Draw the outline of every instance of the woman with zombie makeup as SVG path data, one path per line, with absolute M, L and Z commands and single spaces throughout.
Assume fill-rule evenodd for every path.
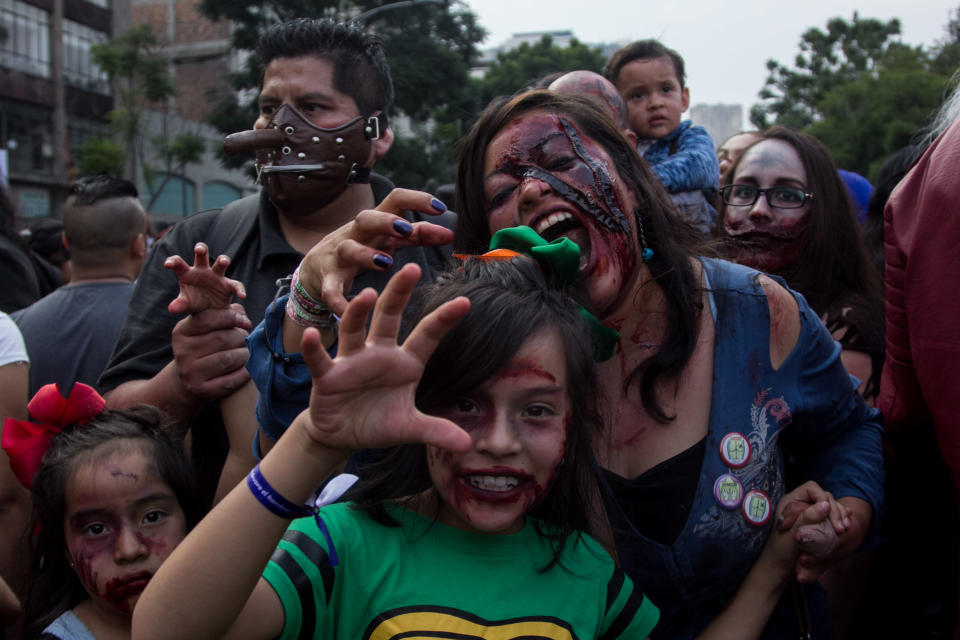
M 457 182 L 459 217 L 454 248 L 471 251 L 484 246 L 497 229 L 518 224 L 531 226 L 548 240 L 565 235 L 582 248 L 579 277 L 590 306 L 603 323 L 621 332 L 615 357 L 598 368 L 606 437 L 597 446 L 604 500 L 619 563 L 663 611 L 654 638 L 694 638 L 727 604 L 772 533 L 790 522 L 791 506 L 774 528 L 770 509 L 790 485 L 814 479 L 813 495 L 838 497 L 828 521 L 838 535 L 836 547 L 802 555 L 795 568 L 798 581 L 809 584 L 831 562 L 858 549 L 870 528 L 881 498 L 883 474 L 879 417 L 855 391 L 830 334 L 804 300 L 774 279 L 750 269 L 719 260 L 695 257 L 697 250 L 674 219 L 668 197 L 605 113 L 580 98 L 533 91 L 488 108 L 463 142 Z M 829 622 L 818 586 L 792 586 L 772 615 L 763 637 L 786 637 L 808 627 L 829 636 Z
M 131 613 L 145 585 L 199 516 L 190 468 L 181 446 L 161 424 L 161 413 L 148 406 L 119 411 L 103 410 L 104 402 L 92 388 L 76 382 L 68 398 L 63 398 L 57 385 L 44 386 L 28 405 L 33 423 L 6 419 L 2 444 L 20 481 L 31 489 L 33 500 L 33 579 L 25 603 L 26 637 L 83 640 L 130 637 Z
M 843 347 L 842 359 L 849 372 L 861 380 L 860 392 L 870 403 L 876 397 L 883 360 L 883 301 L 880 276 L 875 267 L 847 192 L 827 149 L 813 137 L 784 127 L 772 127 L 748 148 L 730 169 L 731 184 L 722 189 L 724 204 L 722 232 L 734 261 L 784 278 L 788 285 L 804 296 Z

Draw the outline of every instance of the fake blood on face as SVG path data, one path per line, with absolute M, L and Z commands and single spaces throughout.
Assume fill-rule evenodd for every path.
M 734 261 L 770 273 L 781 273 L 799 260 L 804 248 L 804 239 L 809 220 L 809 203 L 797 208 L 785 209 L 771 206 L 763 193 L 753 206 L 726 206 L 724 213 L 724 231 L 729 236 Z M 807 190 L 807 174 L 798 153 L 787 141 L 771 139 L 756 143 L 745 152 L 731 181 L 732 184 L 744 184 L 766 189 L 776 186 L 790 186 Z
M 473 441 L 473 449 L 463 455 L 428 447 L 428 467 L 439 501 L 439 519 L 450 526 L 487 533 L 514 533 L 523 528 L 523 515 L 541 500 L 554 481 L 563 455 L 570 412 L 563 347 L 557 334 L 551 332 L 536 335 L 527 340 L 515 356 L 480 388 L 440 413 L 469 432 Z
M 491 234 L 509 226 L 528 225 L 550 240 L 564 234 L 581 247 L 580 276 L 586 279 L 588 293 L 595 308 L 602 314 L 627 294 L 626 285 L 634 277 L 637 266 L 638 243 L 634 219 L 637 201 L 618 174 L 608 153 L 596 142 L 582 133 L 570 119 L 549 113 L 533 112 L 513 121 L 493 138 L 487 149 L 484 169 L 487 215 Z
M 150 578 L 164 560 L 185 535 L 185 517 L 172 491 L 160 478 L 152 462 L 139 447 L 131 447 L 127 444 L 110 443 L 100 447 L 112 446 L 116 449 L 93 464 L 79 464 L 67 483 L 64 537 L 76 575 L 98 610 L 108 615 L 129 615 Z
M 104 599 L 118 610 L 127 613 L 132 611 L 131 599 L 138 598 L 147 585 L 152 576 L 150 572 L 142 571 L 127 577 L 119 577 L 111 579 L 105 586 Z

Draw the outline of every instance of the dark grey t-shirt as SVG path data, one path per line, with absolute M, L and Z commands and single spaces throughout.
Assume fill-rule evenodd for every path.
M 94 387 L 106 365 L 120 331 L 133 288 L 131 282 L 88 282 L 61 287 L 28 307 L 11 314 L 23 334 L 30 358 L 30 393 L 31 397 L 43 384 L 58 383 L 62 392 L 66 394 L 76 380 Z

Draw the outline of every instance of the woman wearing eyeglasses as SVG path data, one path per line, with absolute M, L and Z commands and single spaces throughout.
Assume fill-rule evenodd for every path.
M 782 127 L 772 127 L 745 151 L 731 169 L 732 181 L 721 191 L 724 204 L 722 234 L 728 242 L 731 257 L 734 261 L 784 278 L 790 287 L 802 293 L 843 347 L 842 359 L 848 371 L 861 381 L 860 392 L 870 404 L 876 396 L 883 359 L 883 309 L 880 278 L 871 262 L 850 200 L 827 149 L 813 137 Z

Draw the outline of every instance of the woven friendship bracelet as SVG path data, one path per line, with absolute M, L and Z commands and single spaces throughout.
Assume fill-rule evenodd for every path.
M 300 283 L 298 266 L 291 277 L 290 292 L 286 307 L 286 315 L 296 324 L 303 327 L 317 327 L 336 332 L 338 327 L 339 319 L 323 302 L 312 297 Z
M 313 516 L 319 511 L 316 506 L 298 505 L 288 500 L 278 493 L 264 478 L 258 463 L 246 477 L 246 484 L 254 496 L 262 505 L 274 514 L 281 518 L 290 519 Z
M 322 301 L 315 298 L 308 292 L 302 284 L 299 275 L 300 269 L 299 265 L 292 276 L 291 287 L 291 295 L 296 296 L 300 305 L 312 313 L 318 313 L 329 312 L 329 308 Z

